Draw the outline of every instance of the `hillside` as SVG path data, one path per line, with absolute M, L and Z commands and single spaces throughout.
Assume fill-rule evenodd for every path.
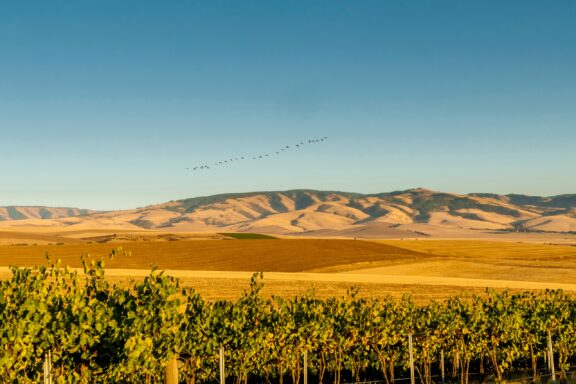
M 0 206 L 0 221 L 11 220 L 47 219 L 58 219 L 70 217 L 87 215 L 95 211 L 84 209 L 61 207 L 26 206 Z
M 458 194 L 438 192 L 420 189 L 366 195 L 354 193 L 307 190 L 299 190 L 218 195 L 179 200 L 132 210 L 92 213 L 82 210 L 12 207 L 0 212 L 5 220 L 0 223 L 0 228 L 10 228 L 14 226 L 14 220 L 18 220 L 18 226 L 27 225 L 40 228 L 51 228 L 81 230 L 112 228 L 124 230 L 158 230 L 174 232 L 252 232 L 293 235 L 394 238 L 401 237 L 426 237 L 440 230 L 464 230 L 509 232 L 576 232 L 576 195 L 541 197 L 516 195 L 476 194 Z

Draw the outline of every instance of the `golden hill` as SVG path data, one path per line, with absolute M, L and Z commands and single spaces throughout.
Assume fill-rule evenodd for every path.
M 253 232 L 283 235 L 356 237 L 371 238 L 407 238 L 435 236 L 439 231 L 451 231 L 470 232 L 470 238 L 480 233 L 533 232 L 576 232 L 576 195 L 564 195 L 552 197 L 539 197 L 516 195 L 474 194 L 458 194 L 437 192 L 423 189 L 412 190 L 366 195 L 354 193 L 301 190 L 218 195 L 181 200 L 130 210 L 103 212 L 92 212 L 62 208 L 56 208 L 50 211 L 46 208 L 14 207 L 0 209 L 0 230 L 16 231 L 22 228 L 42 230 L 77 231 L 112 229 L 127 231 L 152 230 L 174 232 L 204 233 L 213 232 Z

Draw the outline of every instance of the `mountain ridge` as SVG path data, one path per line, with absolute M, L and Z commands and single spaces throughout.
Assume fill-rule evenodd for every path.
M 386 233 L 400 235 L 405 232 L 406 236 L 426 236 L 427 229 L 436 228 L 500 231 L 558 232 L 569 233 L 576 232 L 576 194 L 566 194 L 546 197 L 515 194 L 472 193 L 462 194 L 435 191 L 422 188 L 414 188 L 406 190 L 368 194 L 349 192 L 306 189 L 219 194 L 176 200 L 135 209 L 100 212 L 71 208 L 25 207 L 0 207 L 0 227 L 9 227 L 15 222 L 36 226 L 85 229 L 89 228 L 114 227 L 130 230 L 150 229 L 189 232 L 256 232 L 287 235 L 302 235 L 328 233 L 336 236 L 340 233 L 377 236 Z
M 68 207 L 53 207 L 37 205 L 24 206 L 14 205 L 8 205 L 6 206 L 0 206 L 0 221 L 13 220 L 22 220 L 35 218 L 36 219 L 53 219 L 86 215 L 97 212 L 93 210 Z

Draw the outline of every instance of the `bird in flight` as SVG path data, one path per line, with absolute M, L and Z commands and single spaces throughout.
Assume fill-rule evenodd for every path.
M 250 158 L 253 160 L 259 160 L 271 157 L 270 156 L 270 153 L 277 155 L 291 151 L 291 150 L 300 149 L 307 145 L 313 144 L 317 144 L 328 140 L 327 136 L 319 138 L 310 138 L 306 140 L 295 143 L 293 146 L 285 145 L 278 149 L 277 150 L 259 154 L 254 154 L 250 156 L 236 156 L 228 158 L 223 160 L 215 161 L 213 167 L 220 167 L 228 165 L 234 162 L 244 161 Z M 194 171 L 192 172 L 207 170 L 212 168 L 204 163 L 190 167 L 186 167 L 186 171 Z

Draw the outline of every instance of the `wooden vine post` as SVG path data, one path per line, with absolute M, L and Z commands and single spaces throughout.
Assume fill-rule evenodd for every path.
M 415 377 L 414 362 L 413 347 L 412 334 L 409 334 L 409 350 L 410 366 L 411 384 L 415 384 Z
M 441 378 L 443 384 L 445 380 L 445 368 L 444 355 L 444 351 L 442 348 L 441 353 L 441 362 L 440 360 L 441 366 Z
M 168 361 L 165 370 L 165 380 L 166 384 L 178 384 L 178 374 L 177 359 L 178 358 L 174 357 L 169 360 Z
M 44 384 L 52 384 L 52 355 L 50 350 L 49 350 L 45 353 L 45 357 L 43 366 L 43 370 Z
M 224 353 L 224 349 L 221 345 L 219 352 L 219 359 L 220 379 L 220 384 L 225 384 L 225 366 Z
M 555 382 L 556 380 L 555 369 L 554 362 L 554 358 L 552 340 L 550 330 L 548 330 L 548 351 L 549 359 L 548 357 L 550 369 L 552 377 L 552 381 Z
M 303 355 L 303 367 L 304 373 L 303 371 L 304 379 L 304 383 L 302 384 L 308 384 L 308 363 L 307 352 L 305 351 Z

